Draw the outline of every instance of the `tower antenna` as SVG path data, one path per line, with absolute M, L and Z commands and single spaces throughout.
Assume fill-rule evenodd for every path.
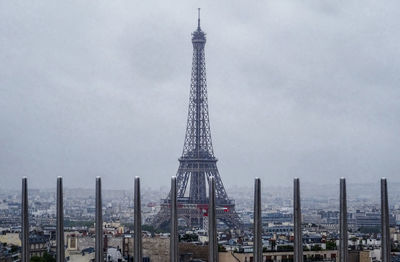
M 200 29 L 200 8 L 198 8 L 198 29 Z

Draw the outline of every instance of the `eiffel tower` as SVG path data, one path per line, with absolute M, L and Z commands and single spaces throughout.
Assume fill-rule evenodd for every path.
M 204 49 L 206 41 L 205 33 L 201 30 L 200 23 L 200 8 L 199 10 L 198 25 L 197 30 L 192 33 L 193 54 L 189 106 L 186 132 L 182 156 L 179 159 L 179 167 L 177 173 L 177 189 L 178 215 L 179 219 L 183 219 L 188 227 L 202 227 L 206 220 L 208 207 L 208 199 L 207 195 L 208 179 L 211 176 L 215 176 L 216 188 L 217 218 L 232 228 L 241 228 L 241 222 L 235 210 L 235 205 L 234 200 L 229 199 L 226 192 L 216 165 L 217 159 L 214 155 L 211 136 L 208 108 L 206 76 L 205 57 L 205 53 Z M 165 199 L 161 200 L 161 208 L 158 214 L 153 217 L 152 224 L 157 228 L 167 226 L 170 220 L 170 201 L 169 196 Z

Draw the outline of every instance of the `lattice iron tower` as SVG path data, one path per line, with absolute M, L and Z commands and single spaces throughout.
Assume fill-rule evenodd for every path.
M 231 227 L 238 228 L 241 226 L 241 222 L 235 210 L 235 205 L 234 201 L 229 199 L 226 192 L 216 165 L 217 159 L 214 155 L 211 136 L 209 119 L 207 93 L 205 54 L 204 48 L 206 41 L 205 33 L 201 30 L 200 23 L 200 8 L 199 10 L 198 25 L 197 30 L 192 33 L 193 54 L 189 106 L 186 132 L 182 156 L 179 159 L 179 166 L 177 174 L 178 217 L 185 220 L 187 226 L 195 226 L 202 227 L 203 223 L 203 219 L 207 216 L 208 204 L 207 187 L 208 189 L 208 177 L 215 176 L 216 186 L 217 218 L 223 221 L 227 225 Z M 164 225 L 170 221 L 169 197 L 161 201 L 161 209 L 157 215 L 153 217 L 152 223 L 156 228 Z

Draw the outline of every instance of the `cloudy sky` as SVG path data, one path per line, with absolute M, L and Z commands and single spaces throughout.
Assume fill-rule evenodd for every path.
M 382 175 L 393 181 L 400 181 L 400 48 L 400 1 L 345 0 L 279 1 L 19 1 L 0 1 L 0 188 L 19 188 L 21 176 L 29 176 L 30 187 L 55 187 L 56 176 L 63 176 L 67 187 L 93 187 L 97 175 L 103 176 L 105 188 L 130 188 L 135 175 L 142 176 L 144 186 L 168 185 L 170 176 L 176 173 L 184 139 L 190 82 L 192 52 L 191 33 L 196 27 L 197 6 L 202 8 L 202 28 L 207 33 L 206 56 L 210 116 L 214 148 L 223 182 L 228 186 L 253 185 L 252 177 L 260 176 L 267 185 L 288 185 L 296 175 L 306 183 L 336 183 L 342 175 L 351 182 L 377 182 Z

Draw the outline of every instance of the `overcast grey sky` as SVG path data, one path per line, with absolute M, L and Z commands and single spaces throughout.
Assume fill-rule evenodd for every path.
M 262 177 L 264 184 L 281 185 L 292 183 L 292 178 L 298 176 L 306 183 L 337 183 L 340 176 L 346 176 L 350 182 L 377 182 L 382 175 L 393 181 L 400 181 L 400 89 L 399 85 L 400 53 L 400 1 L 345 0 L 285 1 L 0 1 L 0 187 L 19 188 L 21 176 L 29 176 L 30 187 L 55 187 L 56 176 L 63 175 L 67 187 L 93 187 L 97 175 L 103 176 L 105 188 L 130 188 L 135 175 L 142 176 L 144 185 L 168 186 L 170 177 L 176 173 L 184 139 L 190 82 L 192 52 L 191 33 L 196 27 L 197 6 L 202 8 L 202 28 L 207 33 L 206 56 L 210 117 L 214 149 L 223 181 L 227 185 L 252 185 L 254 176 Z

